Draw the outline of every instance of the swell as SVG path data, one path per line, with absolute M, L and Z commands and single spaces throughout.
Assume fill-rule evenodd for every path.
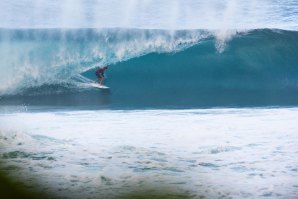
M 141 40 L 136 39 L 135 46 L 142 45 L 141 51 L 126 51 L 123 57 L 117 57 L 114 50 L 123 48 L 115 48 L 106 52 L 113 52 L 109 58 L 105 57 L 101 60 L 92 61 L 80 70 L 67 73 L 70 79 L 79 73 L 88 78 L 95 80 L 94 72 L 98 63 L 103 64 L 112 63 L 107 73 L 108 77 L 106 84 L 112 88 L 108 91 L 88 90 L 64 89 L 65 84 L 59 88 L 66 93 L 53 97 L 57 86 L 62 85 L 56 82 L 52 84 L 42 84 L 43 86 L 33 86 L 22 94 L 24 101 L 20 95 L 9 97 L 6 101 L 17 98 L 16 103 L 42 104 L 79 105 L 89 105 L 111 107 L 186 107 L 224 106 L 298 106 L 298 32 L 291 31 L 263 29 L 235 34 L 232 38 L 224 42 L 224 51 L 220 52 L 217 47 L 219 40 L 206 31 L 195 31 L 191 33 L 202 36 L 192 40 L 187 40 L 191 32 L 181 31 L 182 36 L 176 33 L 176 39 L 160 40 L 165 42 L 156 44 L 150 48 L 142 43 L 137 43 Z M 156 42 L 159 34 L 154 31 L 154 38 L 149 34 L 144 41 Z M 135 49 L 127 44 L 136 38 L 132 34 L 127 43 L 122 43 L 128 49 Z M 125 39 L 117 37 L 112 43 L 116 43 Z M 31 92 L 38 96 L 35 100 L 29 96 Z M 65 68 L 71 71 L 74 66 L 70 66 Z M 89 41 L 91 37 L 85 37 Z M 47 91 L 46 95 L 43 90 Z
M 180 52 L 172 53 L 151 53 L 147 55 L 114 64 L 108 73 L 111 77 L 108 83 L 112 88 L 121 85 L 125 87 L 133 87 L 136 85 L 143 87 L 163 87 L 167 89 L 174 90 L 179 89 L 183 90 L 200 89 L 232 89 L 255 90 L 279 90 L 296 89 L 298 85 L 298 32 L 263 30 L 256 30 L 254 31 L 237 35 L 225 45 L 225 50 L 219 53 L 216 47 L 216 40 L 212 38 L 204 40 L 193 46 Z M 94 76 L 94 69 L 85 75 L 91 78 Z
M 217 40 L 212 38 L 200 42 L 196 45 L 182 51 L 175 53 L 167 53 L 165 54 L 153 53 L 113 65 L 108 73 L 109 77 L 106 84 L 112 88 L 113 95 L 111 101 L 116 104 L 132 104 L 131 102 L 136 104 L 153 106 L 180 107 L 231 106 L 294 106 L 298 105 L 298 32 L 294 32 L 277 30 L 256 30 L 251 32 L 239 34 L 237 35 L 225 45 L 225 50 L 220 53 L 216 47 Z M 94 69 L 84 74 L 91 79 L 94 74 Z

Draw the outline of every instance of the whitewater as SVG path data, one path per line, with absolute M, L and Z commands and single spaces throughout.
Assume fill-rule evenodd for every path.
M 23 179 L 22 183 L 31 190 L 50 193 L 52 197 L 62 198 L 83 198 L 87 196 L 91 198 L 139 198 L 145 196 L 153 198 L 294 198 L 298 195 L 297 139 L 297 127 L 298 112 L 297 108 L 287 109 L 237 109 L 173 110 L 113 111 L 68 111 L 1 114 L 1 151 L 4 170 L 9 171 L 9 176 L 14 179 Z M 13 124 L 18 123 L 18 128 Z
M 275 0 L 253 1 L 219 0 L 212 1 L 194 0 L 157 1 L 153 0 L 102 1 L 80 0 L 49 1 L 41 0 L 0 0 L 0 181 L 6 178 L 7 186 L 2 189 L 4 193 L 39 198 L 190 198 L 298 198 L 298 125 L 298 0 L 279 1 Z M 95 69 L 106 65 L 110 66 L 106 73 L 105 84 L 111 89 L 101 90 L 88 86 L 87 82 L 96 81 Z M 15 185 L 12 192 L 7 191 L 10 184 Z

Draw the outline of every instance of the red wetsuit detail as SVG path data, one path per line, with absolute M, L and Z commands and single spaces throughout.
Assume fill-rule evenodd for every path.
M 100 68 L 96 70 L 96 74 L 103 73 L 105 69 L 104 68 Z

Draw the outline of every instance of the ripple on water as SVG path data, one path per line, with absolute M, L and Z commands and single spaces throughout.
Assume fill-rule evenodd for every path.
M 48 155 L 52 153 L 29 153 L 22 151 L 11 151 L 13 152 L 9 152 L 3 153 L 2 158 L 5 159 L 14 159 L 21 158 L 37 160 L 55 160 L 55 158 L 51 156 Z

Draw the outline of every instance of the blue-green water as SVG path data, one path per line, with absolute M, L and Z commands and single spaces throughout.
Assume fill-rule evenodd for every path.
M 226 41 L 220 41 L 209 32 L 200 30 L 180 30 L 173 34 L 168 31 L 162 30 L 110 29 L 100 31 L 91 29 L 71 30 L 61 30 L 2 30 L 2 45 L 9 43 L 8 49 L 2 48 L 5 57 L 10 53 L 14 54 L 14 59 L 2 60 L 3 71 L 1 104 L 6 105 L 68 106 L 79 107 L 124 109 L 131 108 L 172 108 L 235 107 L 286 106 L 296 106 L 298 102 L 298 32 L 290 31 L 263 29 L 234 33 L 233 37 Z M 100 90 L 83 87 L 77 77 L 83 76 L 96 81 L 95 72 L 96 68 L 106 64 L 110 65 L 105 84 L 109 86 L 110 90 Z M 13 80 L 5 80 L 13 76 Z
M 18 189 L 37 194 L 38 198 L 130 198 L 190 198 L 194 199 L 209 198 L 298 198 L 298 158 L 298 124 L 298 0 L 279 1 L 275 0 L 251 1 L 215 0 L 211 1 L 197 0 L 145 0 L 114 1 L 98 0 L 53 0 L 49 1 L 33 0 L 0 0 L 0 195 L 17 194 Z M 96 80 L 95 69 L 105 65 L 110 66 L 106 73 L 105 84 L 111 89 L 101 91 L 92 87 L 87 83 Z M 9 188 L 9 183 L 1 183 L 3 175 L 16 187 Z

